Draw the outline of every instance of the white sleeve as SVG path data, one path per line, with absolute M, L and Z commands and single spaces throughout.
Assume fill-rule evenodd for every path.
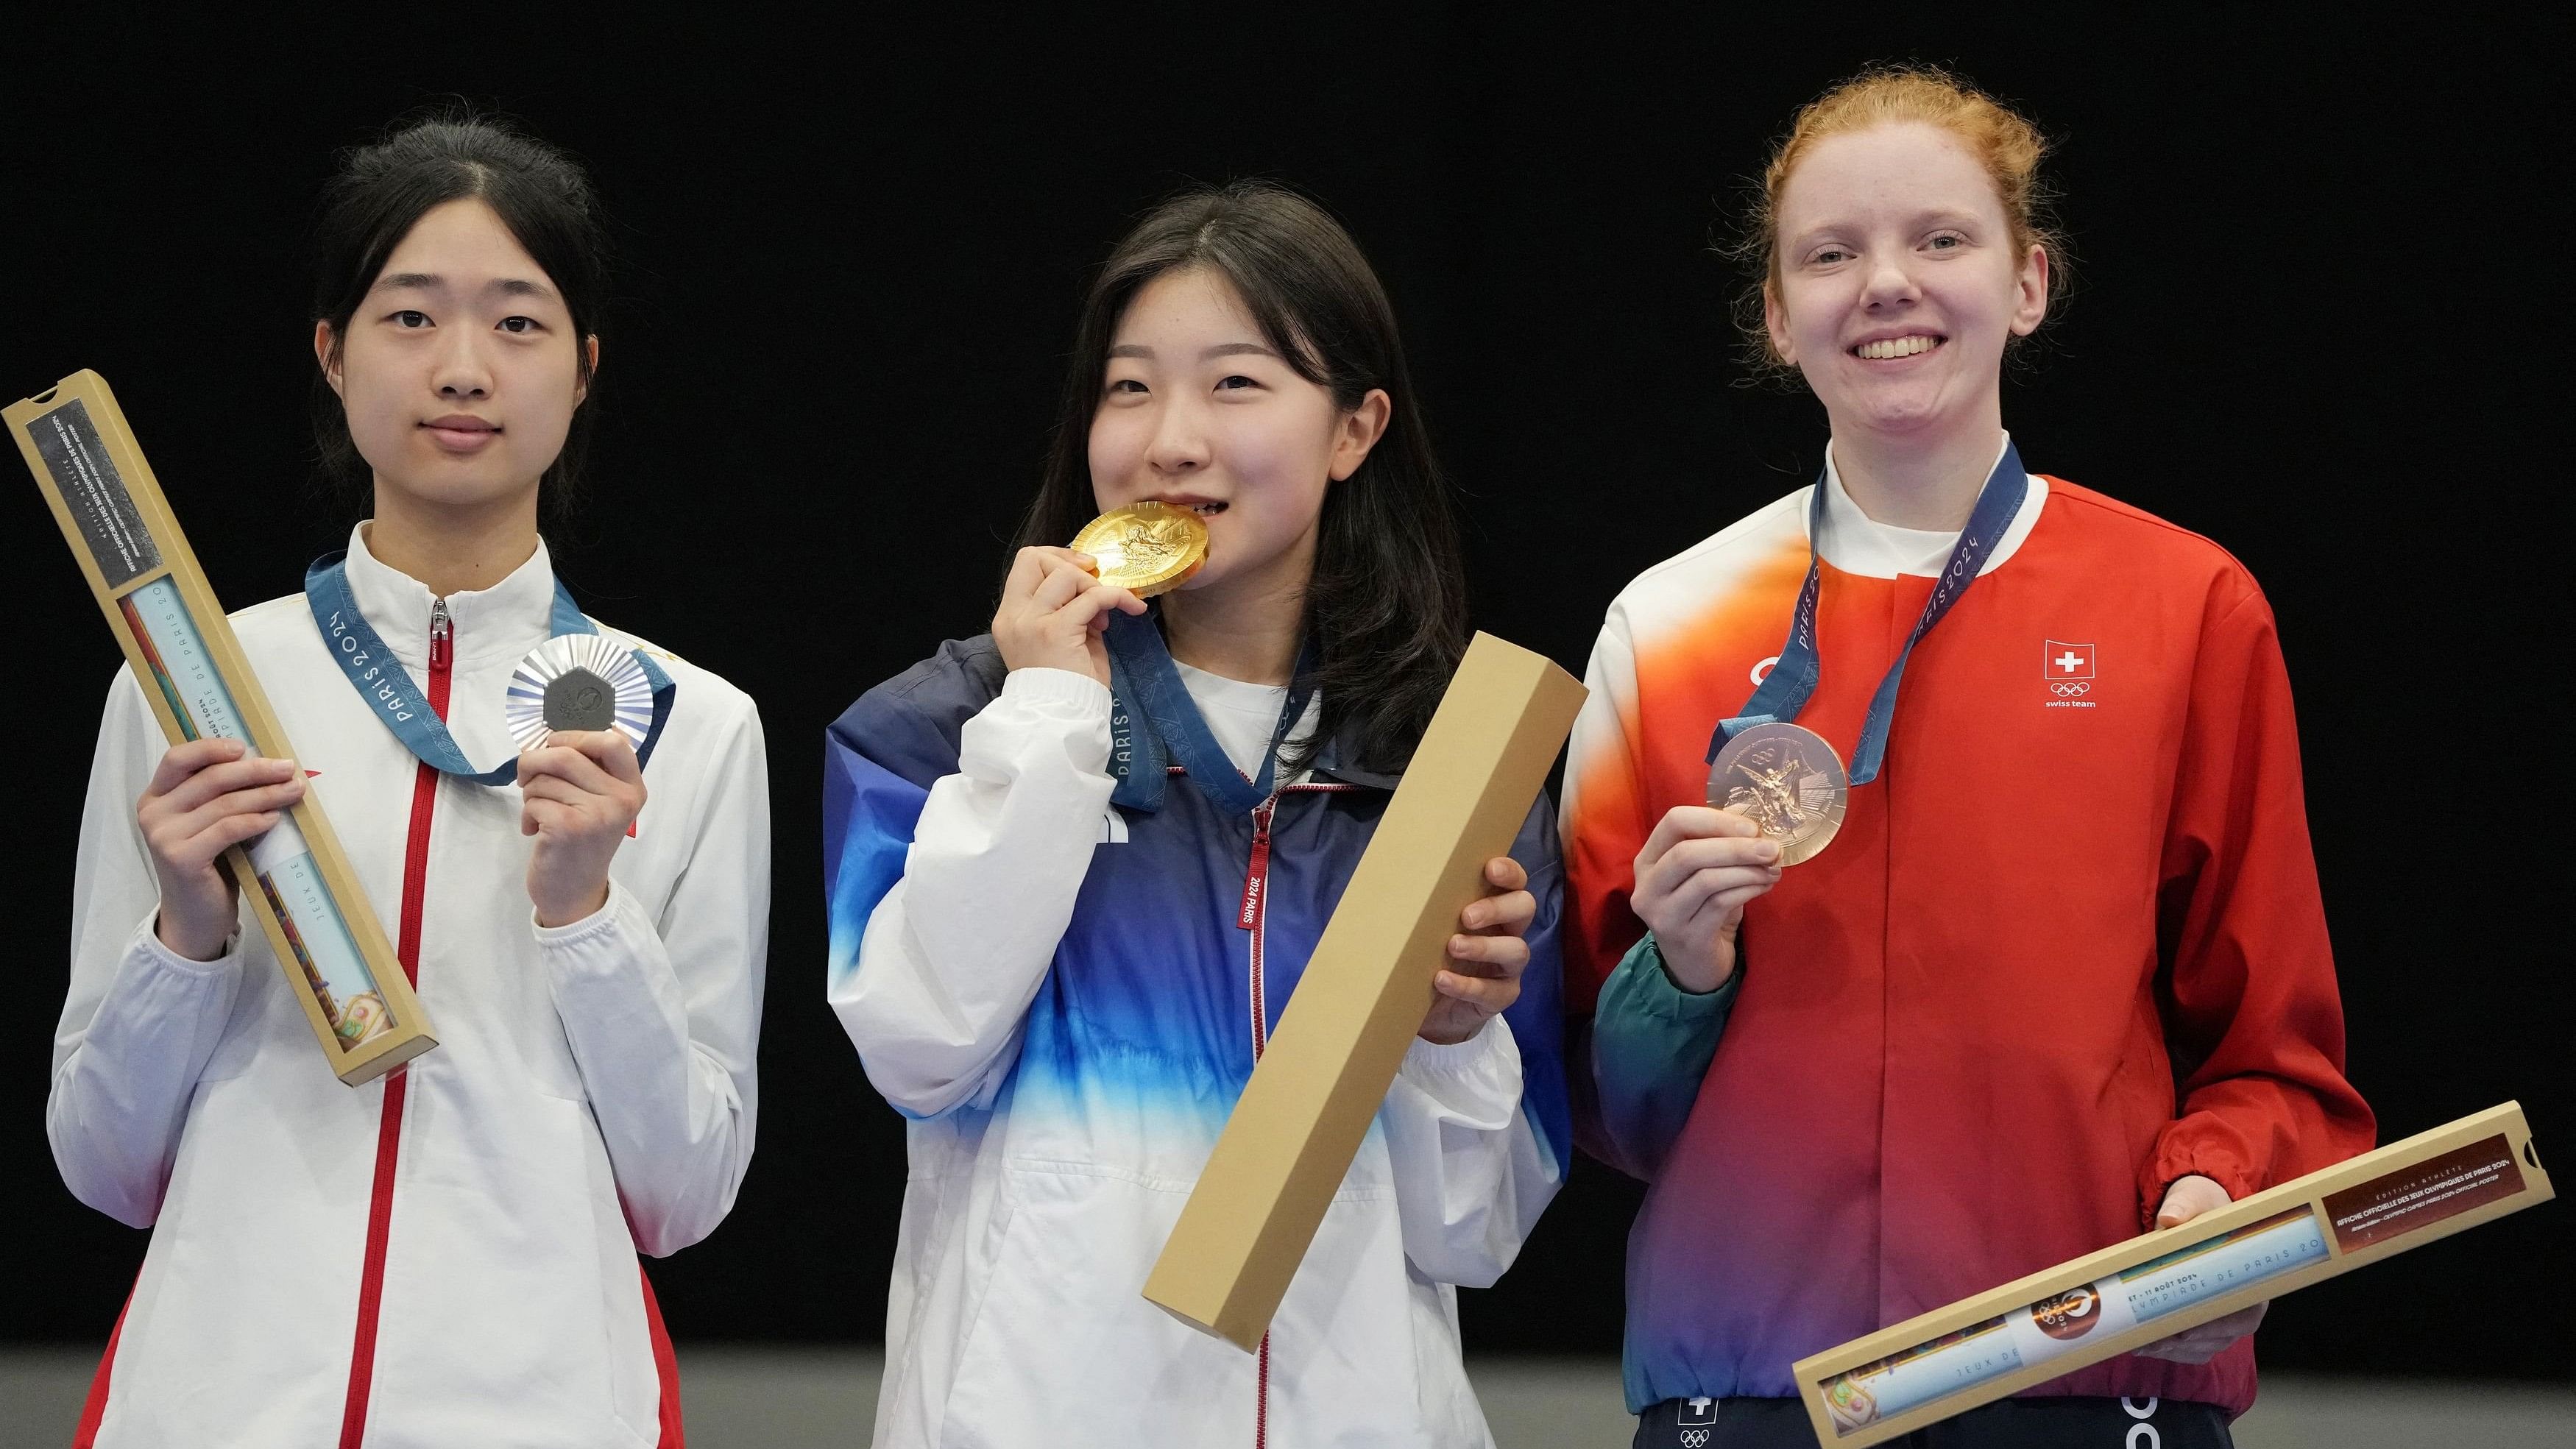
M 867 919 L 856 970 L 835 982 L 829 998 L 876 1088 L 898 1109 L 914 1117 L 934 1116 L 972 1099 L 988 1100 L 1016 1057 L 1024 1019 L 1070 920 L 1109 806 L 1109 690 L 1087 675 L 1047 668 L 1011 670 L 999 694 L 961 728 L 958 772 L 935 781 L 921 809 L 901 876 Z
M 1508 1268 L 1560 1182 L 1522 1106 L 1523 1075 L 1520 1054 L 1508 1021 L 1496 1015 L 1466 1042 L 1445 1046 L 1414 1039 L 1379 1115 L 1392 1161 L 1403 1247 L 1414 1269 L 1429 1280 L 1479 1288 L 1492 1285 Z
M 664 1256 L 705 1238 L 728 1213 L 753 1151 L 757 1108 L 756 1052 L 763 991 L 770 882 L 768 800 L 764 739 L 756 710 L 747 702 L 721 742 L 705 789 L 683 827 L 691 832 L 686 866 L 660 916 L 612 876 L 608 903 L 588 918 L 555 928 L 533 926 L 556 1009 L 583 1080 L 638 1247 L 651 1256 Z
M 222 958 L 193 962 L 168 951 L 153 934 L 158 907 L 157 881 L 135 815 L 136 804 L 168 745 L 129 672 L 120 670 L 108 696 L 87 792 L 76 856 L 69 988 L 56 1033 L 45 1125 L 65 1185 L 82 1202 L 130 1226 L 149 1226 L 157 1216 L 194 1089 L 228 1022 L 242 972 L 239 924 Z

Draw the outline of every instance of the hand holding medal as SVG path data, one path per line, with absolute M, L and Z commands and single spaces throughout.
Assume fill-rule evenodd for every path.
M 1006 581 L 991 627 L 1007 669 L 1046 667 L 1086 674 L 1106 685 L 1110 676 L 1103 636 L 1111 611 L 1142 615 L 1144 598 L 1177 588 L 1196 572 L 1206 557 L 1207 530 L 1191 511 L 1159 502 L 1145 502 L 1104 514 L 1078 533 L 1071 547 L 1023 547 Z
M 526 881 L 540 926 L 566 925 L 596 912 L 606 901 L 609 863 L 639 814 L 647 794 L 637 753 L 652 719 L 651 687 L 633 651 L 595 634 L 563 634 L 550 639 L 526 656 L 514 673 L 505 701 L 505 719 L 520 748 L 516 773 L 523 792 L 522 834 L 537 836 Z

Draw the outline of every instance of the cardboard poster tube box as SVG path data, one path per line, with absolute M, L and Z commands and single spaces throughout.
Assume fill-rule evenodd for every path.
M 1821 1446 L 1863 1449 L 2253 1305 L 2553 1198 L 2519 1105 L 2507 1103 L 2269 1189 L 2184 1224 L 2129 1240 L 1799 1361 L 1792 1370 Z
M 169 741 L 174 745 L 205 736 L 241 738 L 262 758 L 295 756 L 107 383 L 86 369 L 41 394 L 0 410 Z M 336 1076 L 349 1085 L 360 1085 L 437 1046 L 437 1039 L 321 808 L 317 781 L 277 827 L 224 857 Z
M 1460 909 L 1486 892 L 1483 863 L 1507 852 L 1540 791 L 1587 692 L 1580 683 L 1543 657 L 1481 633 L 1474 637 L 1143 1290 L 1144 1296 L 1185 1321 L 1252 1351 L 1259 1344 L 1425 1015 Z

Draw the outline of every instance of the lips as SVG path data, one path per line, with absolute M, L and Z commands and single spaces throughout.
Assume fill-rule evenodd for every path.
M 469 452 L 483 447 L 502 432 L 501 426 L 489 420 L 466 414 L 453 414 L 427 420 L 420 424 L 440 447 L 454 452 Z

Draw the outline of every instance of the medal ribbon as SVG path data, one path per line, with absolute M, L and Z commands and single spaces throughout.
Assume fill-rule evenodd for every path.
M 326 647 L 352 685 L 413 754 L 444 774 L 486 785 L 507 785 L 517 780 L 515 758 L 487 771 L 475 771 L 409 674 L 358 609 L 347 580 L 344 553 L 336 550 L 315 560 L 305 576 L 305 595 Z M 643 650 L 632 651 L 652 691 L 652 720 L 637 755 L 639 769 L 648 760 L 669 717 L 676 684 Z M 599 633 L 597 627 L 583 615 L 558 576 L 555 582 L 549 624 L 550 636 Z
M 1207 727 L 1179 674 L 1153 616 L 1113 615 L 1104 638 L 1111 665 L 1113 695 L 1111 769 L 1114 781 L 1113 803 L 1139 809 L 1159 809 L 1166 760 L 1180 764 L 1191 780 L 1219 806 L 1234 814 L 1248 814 L 1271 796 L 1281 746 L 1312 700 L 1314 661 L 1311 643 L 1302 654 L 1258 778 L 1248 779 L 1230 761 Z
M 1973 511 L 1931 593 L 1922 614 L 1872 698 L 1848 775 L 1851 786 L 1864 785 L 1876 777 L 1882 764 L 1902 676 L 1913 649 L 1966 592 L 2019 511 L 2028 493 L 2028 478 L 2010 441 L 1982 487 Z M 1738 716 L 1719 722 L 1706 755 L 1711 764 L 1733 734 L 1761 723 L 1794 722 L 1821 679 L 1821 659 L 1816 644 L 1820 557 L 1815 548 L 1824 524 L 1827 481 L 1821 474 L 1811 497 L 1807 527 L 1811 561 L 1794 609 L 1789 634 L 1773 668 Z

